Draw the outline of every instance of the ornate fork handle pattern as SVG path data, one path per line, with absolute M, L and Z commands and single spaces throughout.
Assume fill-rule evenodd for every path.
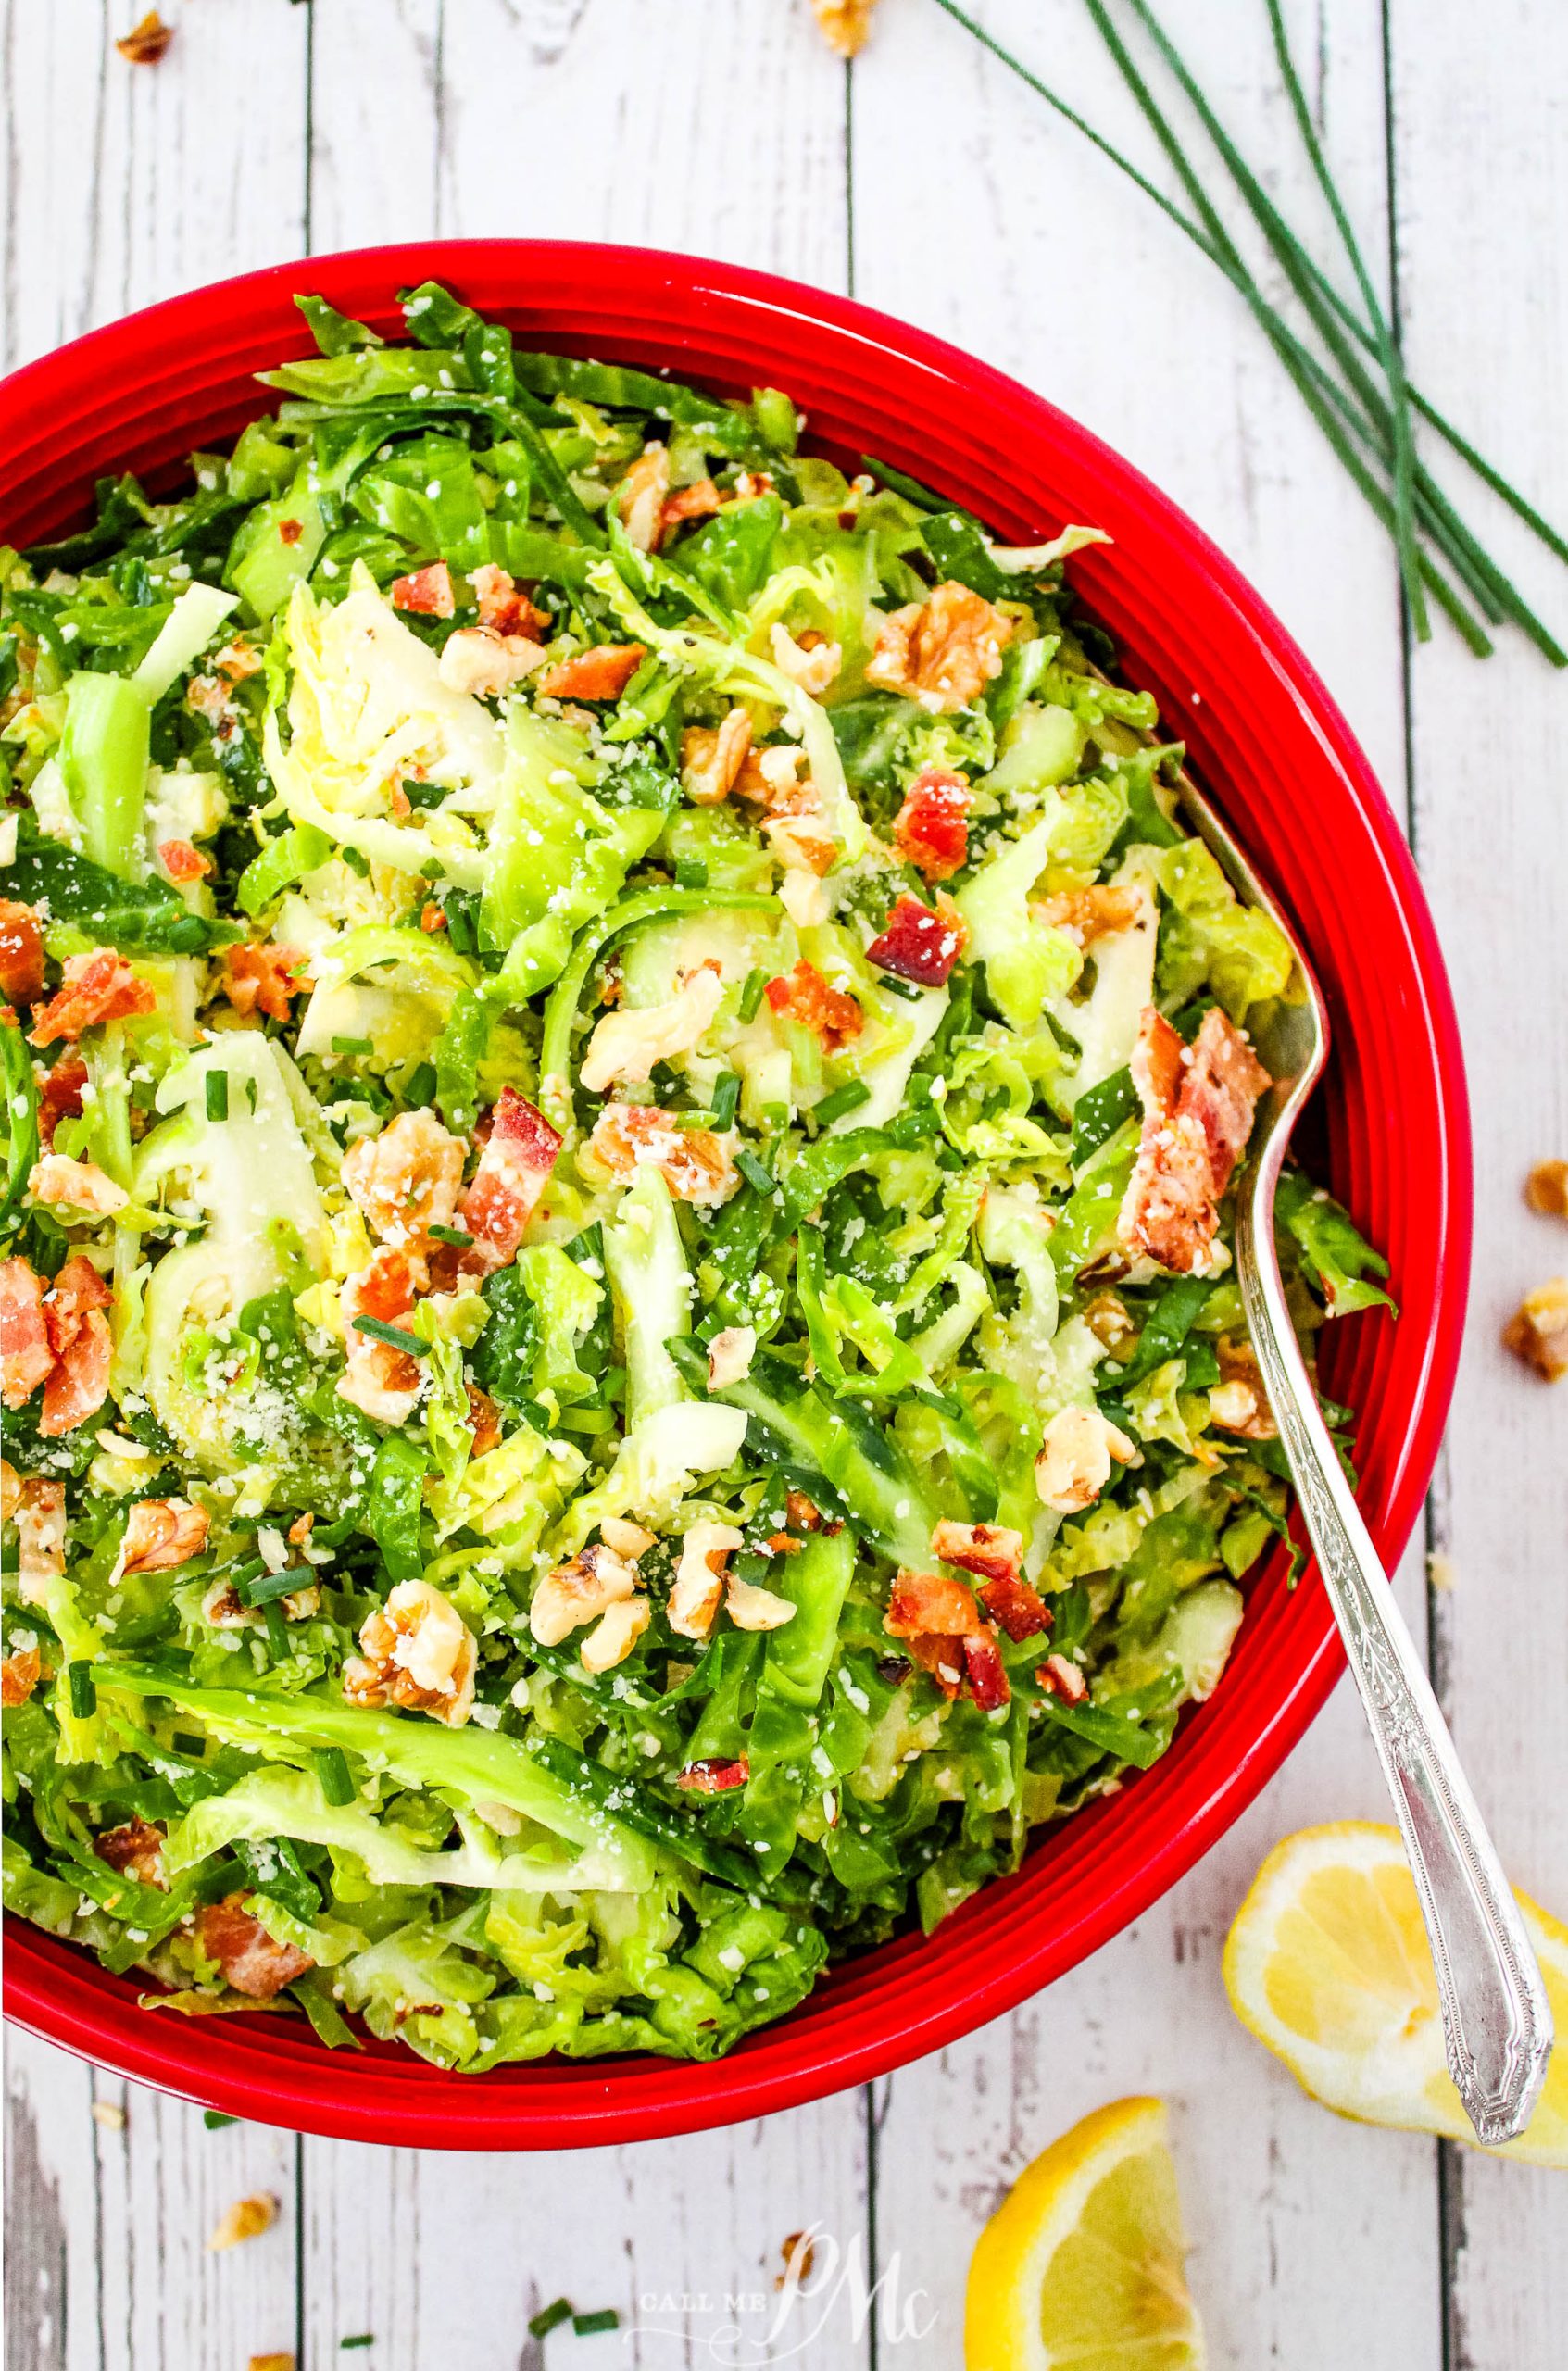
M 1458 1761 L 1451 1738 L 1336 1455 L 1290 1323 L 1273 1240 L 1273 1202 L 1286 1131 L 1279 1129 L 1244 1184 L 1236 1220 L 1237 1275 L 1266 1388 L 1318 1562 L 1340 1628 L 1399 1819 L 1434 1957 L 1449 2071 L 1479 2139 L 1493 2145 L 1523 2131 L 1544 2080 L 1552 2041 L 1551 2015 L 1520 1914 Z

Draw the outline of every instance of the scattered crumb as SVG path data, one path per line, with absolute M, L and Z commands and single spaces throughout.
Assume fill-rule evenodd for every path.
M 1504 1345 L 1545 1381 L 1554 1382 L 1568 1374 L 1568 1277 L 1557 1277 L 1527 1293 L 1516 1313 L 1510 1319 L 1501 1335 Z
M 876 0 L 812 0 L 812 6 L 819 27 L 830 47 L 840 56 L 848 59 L 859 54 L 868 38 Z
M 262 2194 L 242 2199 L 228 2210 L 207 2243 L 208 2252 L 222 2251 L 261 2235 L 270 2227 L 278 2214 L 278 2201 L 270 2195 Z
M 1529 1208 L 1541 1214 L 1568 1218 L 1568 1160 L 1558 1159 L 1541 1161 L 1532 1168 L 1524 1186 L 1524 1198 Z
M 1433 1552 L 1427 1559 L 1428 1578 L 1432 1588 L 1443 1593 L 1450 1592 L 1456 1585 L 1457 1574 L 1452 1559 L 1443 1552 Z
M 815 2261 L 814 2243 L 808 2233 L 797 2231 L 789 2235 L 782 2245 L 784 2269 L 775 2278 L 775 2288 L 782 2290 L 787 2286 L 797 2287 L 810 2276 Z
M 94 2122 L 107 2131 L 118 2132 L 126 2129 L 127 2116 L 123 2107 L 108 2101 L 96 2100 L 92 2102 L 91 2113 Z
M 251 2356 L 246 2371 L 295 2371 L 295 2356 L 291 2352 L 279 2352 Z
M 165 24 L 154 8 L 144 15 L 126 36 L 117 39 L 115 45 L 121 56 L 133 64 L 155 64 L 162 58 L 173 39 L 173 28 Z

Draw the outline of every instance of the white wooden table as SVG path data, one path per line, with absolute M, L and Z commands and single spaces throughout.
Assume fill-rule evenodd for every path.
M 304 253 L 437 232 L 592 236 L 714 253 L 842 289 L 946 334 L 1049 395 L 1139 463 L 1223 543 L 1296 632 L 1348 712 L 1411 831 L 1448 952 L 1472 1068 L 1479 1214 L 1470 1339 L 1428 1528 L 1399 1579 L 1507 1863 L 1529 1890 L 1568 1911 L 1568 1617 L 1563 1601 L 1567 1405 L 1505 1360 L 1497 1328 L 1524 1286 L 1568 1265 L 1568 1239 L 1520 1203 L 1527 1165 L 1568 1148 L 1568 800 L 1562 755 L 1568 687 L 1520 644 L 1478 666 L 1446 630 L 1424 650 L 1408 645 L 1390 553 L 1232 293 L 1151 209 L 927 0 L 886 0 L 871 49 L 848 70 L 826 54 L 798 0 L 162 0 L 178 39 L 159 68 L 132 70 L 111 49 L 141 0 L 0 0 L 0 183 L 10 216 L 0 299 L 0 362 L 7 368 L 111 316 L 205 280 Z M 1217 1966 L 1226 1923 L 1265 1849 L 1291 1827 L 1384 1807 L 1355 1705 L 1343 1688 L 1283 1774 L 1220 1848 L 1136 1927 L 1017 2014 L 883 2084 L 747 2129 L 553 2160 L 387 2151 L 229 2127 L 12 2035 L 8 2053 L 12 2234 L 8 2371 L 242 2371 L 252 2352 L 294 2349 L 304 2371 L 523 2371 L 543 2362 L 526 2317 L 560 2290 L 641 2326 L 631 2337 L 550 2340 L 548 2360 L 659 2366 L 792 2360 L 810 2371 L 952 2371 L 960 2359 L 962 2283 L 972 2236 L 1018 2167 L 1090 2106 L 1143 2089 L 1173 2101 L 1198 2294 L 1225 2371 L 1552 2371 L 1568 2358 L 1568 2189 L 1552 2176 L 1337 2121 L 1309 2101 L 1230 2016 Z M 1414 373 L 1562 521 L 1568 504 L 1568 12 L 1510 0 L 1297 0 L 1289 7 L 1329 147 L 1371 254 L 1393 270 Z M 1168 15 L 1295 212 L 1311 204 L 1256 0 L 1171 0 Z M 988 24 L 1130 143 L 1145 148 L 1077 0 L 971 0 Z M 848 2289 L 764 2345 L 784 2238 L 811 2223 L 896 2282 L 902 2312 L 857 2318 Z M 222 2209 L 256 2189 L 281 2199 L 273 2230 L 229 2254 L 203 2252 Z M 1562 629 L 1568 583 L 1503 522 L 1488 521 Z M 1424 1549 L 1450 1560 L 1452 1588 L 1429 1595 Z

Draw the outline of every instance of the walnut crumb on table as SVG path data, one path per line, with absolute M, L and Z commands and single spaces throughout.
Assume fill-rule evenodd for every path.
M 876 0 L 812 0 L 812 7 L 819 27 L 830 47 L 841 57 L 848 59 L 858 55 L 868 38 Z
M 221 2252 L 265 2233 L 275 2221 L 278 2212 L 278 2201 L 268 2193 L 243 2198 L 227 2210 L 207 2243 L 207 2252 Z
M 126 36 L 117 39 L 115 45 L 121 56 L 133 64 L 156 64 L 163 57 L 174 37 L 173 28 L 164 23 L 155 8 L 147 12 Z
M 1554 1382 L 1568 1374 L 1568 1277 L 1557 1277 L 1525 1294 L 1521 1306 L 1503 1329 L 1502 1343 L 1545 1381 Z
M 1529 1208 L 1539 1214 L 1568 1218 L 1568 1160 L 1556 1159 L 1540 1161 L 1533 1167 L 1526 1181 L 1524 1197 Z

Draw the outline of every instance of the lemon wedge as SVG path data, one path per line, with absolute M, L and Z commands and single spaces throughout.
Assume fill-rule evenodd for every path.
M 1164 2104 L 1156 2099 L 1132 2098 L 1095 2111 L 1028 2165 L 978 2239 L 969 2272 L 965 2323 L 965 2371 L 1202 2371 L 1202 2333 L 1185 2282 L 1185 2245 Z
M 1431 2132 L 1476 2144 L 1447 2068 L 1436 1985 L 1414 1886 L 1397 1831 L 1389 1825 L 1345 1821 L 1305 1830 L 1285 1839 L 1266 1859 L 1232 1926 L 1222 1966 L 1232 2006 L 1248 2029 L 1281 2059 L 1312 2097 L 1342 2114 L 1367 2122 Z M 1568 1930 L 1521 1893 L 1515 1895 L 1540 1965 L 1560 2039 L 1526 2133 L 1489 2153 L 1568 2168 Z

